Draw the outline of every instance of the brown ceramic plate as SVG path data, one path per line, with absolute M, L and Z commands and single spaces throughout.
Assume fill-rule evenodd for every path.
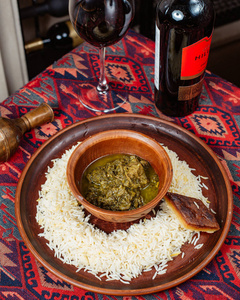
M 189 279 L 205 267 L 219 251 L 227 235 L 231 223 L 233 207 L 232 190 L 226 173 L 213 151 L 202 141 L 190 132 L 172 123 L 157 118 L 133 114 L 113 114 L 93 118 L 71 125 L 52 137 L 39 148 L 30 159 L 23 171 L 17 187 L 15 208 L 18 227 L 26 245 L 39 262 L 47 269 L 63 280 L 78 287 L 95 292 L 112 295 L 136 295 L 153 293 L 173 287 Z M 65 150 L 77 142 L 95 133 L 111 129 L 130 129 L 144 133 L 163 143 L 178 154 L 181 160 L 186 160 L 191 168 L 196 169 L 195 173 L 207 177 L 208 190 L 204 190 L 211 202 L 211 207 L 216 213 L 216 217 L 220 225 L 220 230 L 212 234 L 202 233 L 199 243 L 205 243 L 200 250 L 193 250 L 194 246 L 190 244 L 184 245 L 182 249 L 185 253 L 184 258 L 180 255 L 170 262 L 166 274 L 158 276 L 152 281 L 154 271 L 146 272 L 126 285 L 118 281 L 100 281 L 90 274 L 83 271 L 76 273 L 76 268 L 61 262 L 48 247 L 45 239 L 38 236 L 41 230 L 35 220 L 36 212 L 36 202 L 41 185 L 45 182 L 45 173 L 52 159 L 60 157 Z

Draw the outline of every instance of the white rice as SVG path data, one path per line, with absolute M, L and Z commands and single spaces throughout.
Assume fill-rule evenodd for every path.
M 130 280 L 137 277 L 144 271 L 148 271 L 155 269 L 153 279 L 159 274 L 165 274 L 168 262 L 181 253 L 181 248 L 183 244 L 193 241 L 194 247 L 200 236 L 193 238 L 196 232 L 184 229 L 170 210 L 165 202 L 161 203 L 161 208 L 157 211 L 155 216 L 149 220 L 145 219 L 136 224 L 132 225 L 128 230 L 118 230 L 108 234 L 89 223 L 89 217 L 85 216 L 82 205 L 80 206 L 68 187 L 66 176 L 66 167 L 69 158 L 76 146 L 65 152 L 61 158 L 53 161 L 53 167 L 49 167 L 46 176 L 46 182 L 42 185 L 37 206 L 37 212 L 36 219 L 43 231 L 40 235 L 47 239 L 49 248 L 53 250 L 56 257 L 65 263 L 73 265 L 79 270 L 82 269 L 94 275 L 101 280 L 119 280 L 124 283 L 129 283 Z M 164 147 L 171 159 L 173 167 L 173 180 L 169 191 L 200 199 L 208 206 L 209 201 L 202 195 L 200 176 L 196 177 L 185 161 L 180 161 L 176 153 Z

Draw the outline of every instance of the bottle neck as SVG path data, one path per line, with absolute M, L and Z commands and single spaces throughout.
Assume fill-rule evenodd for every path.
M 45 38 L 38 38 L 31 41 L 25 44 L 25 50 L 27 54 L 28 54 L 35 51 L 40 50 L 51 47 L 56 48 L 64 48 L 69 49 L 77 47 L 77 46 L 83 42 L 83 39 L 79 37 L 75 30 L 74 29 L 70 21 L 68 21 L 64 22 L 58 23 L 54 25 L 49 29 Z
M 43 49 L 45 45 L 52 43 L 50 39 L 44 39 L 38 38 L 30 42 L 25 44 L 25 50 L 28 55 L 31 51 L 32 52 Z

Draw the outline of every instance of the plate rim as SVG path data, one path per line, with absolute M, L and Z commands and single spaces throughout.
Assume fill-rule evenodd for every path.
M 214 151 L 201 139 L 193 133 L 173 122 L 162 119 L 156 117 L 132 113 L 118 113 L 114 114 L 107 114 L 84 119 L 67 126 L 56 133 L 43 143 L 33 154 L 25 166 L 20 176 L 17 186 L 15 197 L 15 212 L 18 229 L 23 240 L 29 250 L 38 261 L 49 271 L 65 281 L 79 288 L 97 293 L 116 296 L 141 295 L 154 293 L 166 290 L 167 289 L 172 288 L 184 282 L 199 273 L 215 256 L 219 251 L 225 240 L 229 231 L 233 214 L 233 198 L 232 189 L 229 178 L 226 171 Z M 21 198 L 20 200 L 21 189 L 24 182 L 24 179 L 32 163 L 45 148 L 55 139 L 69 130 L 78 126 L 98 119 L 115 118 L 120 118 L 118 117 L 129 118 L 129 117 L 134 118 L 152 120 L 159 122 L 181 131 L 192 138 L 209 152 L 220 170 L 224 179 L 228 196 L 228 212 L 225 224 L 217 242 L 204 260 L 190 271 L 173 281 L 167 282 L 159 286 L 154 286 L 141 289 L 110 289 L 89 285 L 74 279 L 62 273 L 56 269 L 40 256 L 38 252 L 29 240 L 24 228 L 20 212 Z

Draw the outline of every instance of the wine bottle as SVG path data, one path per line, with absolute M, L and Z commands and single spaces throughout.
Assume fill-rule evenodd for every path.
M 198 107 L 198 103 L 202 90 L 204 75 L 207 64 L 214 24 L 215 16 L 213 5 L 211 0 L 162 0 L 157 4 L 156 11 L 155 53 L 155 104 L 165 115 L 181 117 L 192 113 Z
M 21 19 L 31 18 L 34 17 L 42 15 L 48 14 L 55 17 L 62 17 L 67 15 L 68 13 L 68 1 L 66 0 L 61 1 L 57 0 L 44 0 L 46 1 L 41 1 L 41 3 L 35 4 L 31 6 L 22 8 L 20 10 L 20 15 Z
M 67 22 L 63 22 L 57 23 L 50 27 L 45 37 L 43 38 L 38 38 L 25 44 L 25 50 L 27 54 L 38 50 L 46 48 L 63 49 L 69 49 L 69 51 L 77 46 L 84 41 L 80 38 L 73 28 L 71 22 L 69 21 L 65 21 Z

